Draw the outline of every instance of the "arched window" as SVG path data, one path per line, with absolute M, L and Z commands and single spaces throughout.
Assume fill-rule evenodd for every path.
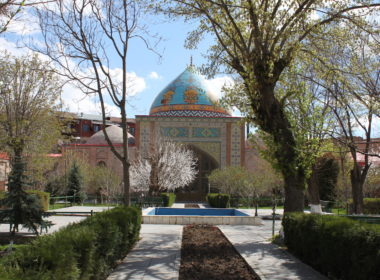
M 102 167 L 106 167 L 106 163 L 103 161 L 99 161 L 97 164 L 97 166 Z

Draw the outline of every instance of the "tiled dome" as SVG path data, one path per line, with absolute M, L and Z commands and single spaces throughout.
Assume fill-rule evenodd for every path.
M 213 98 L 209 88 L 207 86 L 205 80 L 201 75 L 197 73 L 194 67 L 191 66 L 187 68 L 174 80 L 159 93 L 155 99 L 150 109 L 150 115 L 157 116 L 189 116 L 212 117 L 230 117 L 231 115 L 222 107 L 218 106 L 217 101 Z
M 111 126 L 106 127 L 106 130 L 110 139 L 113 144 L 119 144 L 123 143 L 123 129 L 115 125 L 111 125 Z M 99 131 L 93 135 L 87 140 L 86 144 L 99 145 L 108 145 L 103 132 L 103 130 Z M 133 144 L 135 143 L 135 139 L 132 135 L 128 133 L 128 142 L 129 144 Z

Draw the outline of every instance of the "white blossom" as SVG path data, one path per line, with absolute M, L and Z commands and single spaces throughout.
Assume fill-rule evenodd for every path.
M 159 192 L 164 190 L 171 191 L 185 186 L 191 183 L 194 179 L 197 173 L 196 165 L 197 161 L 193 152 L 183 144 L 174 142 L 167 139 L 157 138 L 151 145 L 148 157 L 144 158 L 140 156 L 134 161 L 131 167 L 131 184 L 134 191 L 148 191 L 151 187 L 150 191 Z

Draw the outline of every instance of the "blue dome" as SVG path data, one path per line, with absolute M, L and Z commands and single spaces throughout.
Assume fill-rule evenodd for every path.
M 223 108 L 218 105 L 217 100 L 213 100 L 212 96 L 203 77 L 197 73 L 194 67 L 190 66 L 159 93 L 155 99 L 150 109 L 150 115 L 159 116 L 190 116 L 213 117 L 230 117 L 231 115 Z

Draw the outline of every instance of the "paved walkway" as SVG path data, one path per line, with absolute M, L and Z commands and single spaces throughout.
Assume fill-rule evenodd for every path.
M 141 230 L 140 235 L 141 239 L 136 246 L 116 269 L 106 280 L 147 280 L 160 279 L 171 280 L 178 279 L 180 262 L 180 258 L 182 235 L 182 230 L 183 226 L 179 225 L 157 225 L 143 224 Z
M 50 227 L 46 233 L 44 230 L 42 234 L 47 234 L 52 233 L 72 223 L 76 223 L 86 218 L 86 216 L 77 216 L 74 215 L 70 216 L 51 216 L 44 218 L 47 220 L 52 222 L 53 226 Z M 74 207 L 69 207 L 52 210 L 49 210 L 49 212 L 59 211 L 60 212 L 90 212 L 91 210 L 94 212 L 99 212 L 107 210 L 114 207 L 108 207 L 86 206 L 72 206 Z M 9 232 L 9 224 L 0 224 L 0 232 Z M 26 228 L 20 226 L 19 230 L 19 234 L 32 234 L 32 231 L 30 231 Z
M 219 227 L 234 246 L 261 278 L 263 280 L 294 280 L 298 279 L 307 280 L 323 280 L 328 278 L 326 278 L 285 251 L 277 246 L 272 244 L 268 241 L 271 237 L 272 231 L 272 221 L 263 221 L 263 226 L 237 226 L 221 225 Z M 162 279 L 178 279 L 178 272 L 180 264 L 180 254 L 182 234 L 182 226 L 178 225 L 155 225 L 143 224 L 140 235 L 141 239 L 137 245 L 111 275 L 107 280 L 141 279 L 145 280 Z M 280 221 L 276 221 L 276 232 L 280 227 Z M 250 213 L 253 210 L 243 210 Z
M 246 226 L 242 225 L 232 226 L 221 225 L 219 227 L 225 235 L 247 262 L 263 280 L 307 280 L 328 279 L 309 266 L 303 263 L 286 251 L 273 244 L 268 240 L 271 236 L 271 231 L 272 221 L 263 221 L 264 225 L 262 226 Z

